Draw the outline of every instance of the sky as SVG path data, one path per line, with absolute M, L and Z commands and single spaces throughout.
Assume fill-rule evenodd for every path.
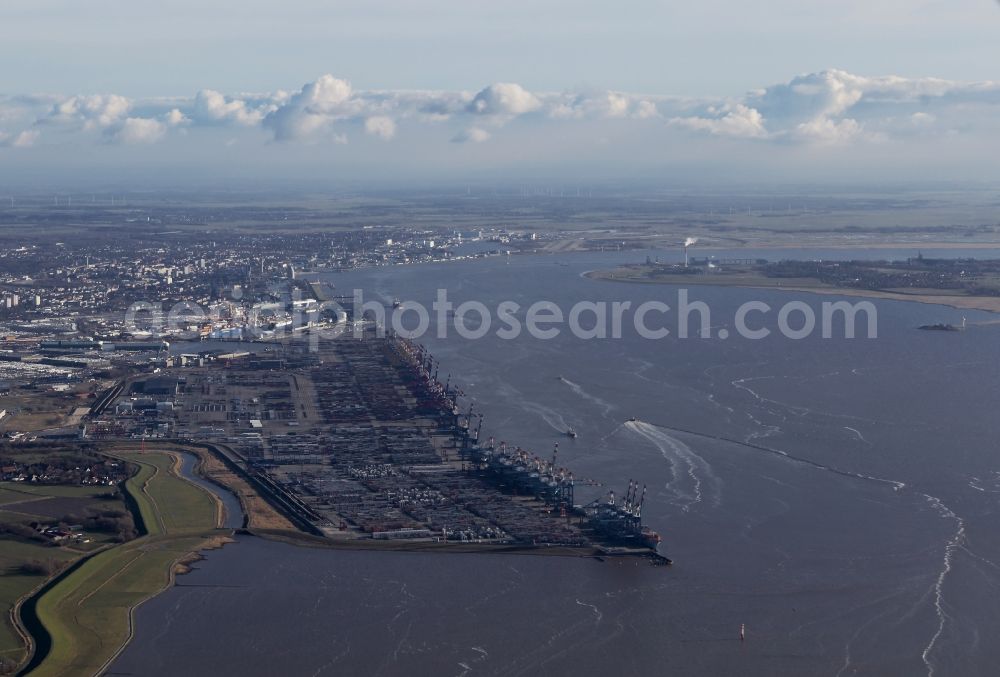
M 206 176 L 267 179 L 274 176 L 382 179 L 531 176 L 622 179 L 652 176 L 712 179 L 965 181 L 1000 179 L 995 157 L 1000 149 L 1000 5 L 994 0 L 773 0 L 756 4 L 729 0 L 609 2 L 548 0 L 494 2 L 439 0 L 143 2 L 112 0 L 3 0 L 0 11 L 0 180 L 143 175 L 196 180 Z

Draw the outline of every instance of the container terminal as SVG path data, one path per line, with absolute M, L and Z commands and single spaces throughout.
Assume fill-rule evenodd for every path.
M 448 380 L 438 380 L 438 363 L 424 347 L 396 335 L 380 337 L 370 328 L 361 339 L 345 336 L 324 340 L 312 351 L 302 342 L 246 344 L 246 350 L 202 356 L 156 374 L 133 378 L 109 391 L 86 423 L 85 435 L 92 438 L 153 438 L 208 445 L 242 473 L 303 531 L 336 546 L 396 549 L 452 549 L 466 551 L 547 551 L 553 554 L 642 556 L 662 565 L 671 561 L 658 553 L 661 537 L 641 523 L 645 488 L 632 481 L 619 500 L 613 492 L 587 503 L 577 504 L 575 475 L 558 461 L 558 444 L 547 459 L 508 443 L 480 439 L 484 418 L 472 405 L 462 408 L 463 392 Z
M 662 540 L 658 534 L 642 524 L 641 513 L 647 488 L 630 479 L 624 499 L 618 503 L 612 490 L 606 500 L 598 499 L 584 505 L 575 504 L 575 480 L 572 472 L 558 464 L 558 442 L 554 447 L 551 458 L 544 459 L 519 447 L 510 447 L 504 442 L 497 443 L 492 437 L 484 444 L 479 444 L 484 415 L 475 413 L 473 403 L 464 416 L 459 413 L 456 390 L 438 381 L 434 358 L 423 348 L 395 336 L 388 345 L 402 358 L 401 362 L 411 373 L 416 390 L 429 400 L 436 401 L 443 412 L 451 412 L 466 472 L 483 478 L 506 493 L 531 496 L 562 518 L 578 517 L 577 524 L 592 531 L 596 540 L 615 545 L 656 550 Z

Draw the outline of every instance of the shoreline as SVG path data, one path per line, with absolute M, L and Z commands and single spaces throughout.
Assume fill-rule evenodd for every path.
M 167 457 L 167 474 L 208 497 L 212 505 L 214 527 L 205 530 L 194 524 L 167 528 L 154 498 L 147 490 L 150 481 L 158 475 L 160 468 L 153 462 L 154 472 L 136 487 L 123 486 L 122 491 L 131 495 L 137 504 L 130 509 L 145 532 L 136 539 L 97 551 L 80 559 L 22 599 L 18 605 L 17 624 L 31 640 L 24 658 L 18 667 L 19 674 L 30 673 L 49 674 L 53 669 L 57 675 L 65 665 L 66 656 L 54 656 L 64 643 L 73 646 L 72 637 L 58 641 L 59 629 L 65 632 L 66 628 L 50 628 L 43 619 L 44 614 L 38 610 L 40 605 L 66 603 L 67 596 L 56 598 L 47 597 L 74 575 L 80 576 L 83 569 L 102 565 L 94 564 L 102 557 L 114 557 L 137 550 L 141 553 L 161 549 L 173 555 L 167 561 L 150 563 L 152 576 L 164 575 L 162 584 L 151 586 L 147 593 L 122 608 L 126 613 L 124 635 L 111 654 L 104 659 L 95 673 L 102 674 L 131 642 L 135 631 L 134 617 L 136 610 L 146 602 L 173 587 L 177 576 L 188 572 L 190 564 L 202 558 L 205 551 L 219 548 L 233 541 L 233 530 L 221 527 L 224 504 L 221 497 L 182 474 L 182 451 L 175 448 L 149 450 L 148 454 Z M 88 590 L 87 595 L 77 603 L 82 604 L 109 582 L 133 565 L 134 558 L 119 568 L 111 567 L 107 577 L 102 578 L 101 571 L 96 572 L 100 585 Z M 122 456 L 128 452 L 113 444 L 111 449 L 101 450 L 105 455 L 133 463 L 133 459 Z M 148 501 L 154 512 L 152 524 L 142 512 L 140 501 Z M 190 468 L 193 474 L 201 476 L 196 463 Z M 37 654 L 40 648 L 45 650 L 44 655 Z M 142 497 L 134 495 L 136 490 Z
M 168 579 L 162 588 L 154 591 L 130 606 L 128 610 L 128 632 L 126 638 L 112 655 L 102 665 L 97 674 L 105 674 L 117 658 L 122 654 L 135 637 L 135 614 L 143 604 L 175 587 L 177 578 L 192 571 L 191 565 L 203 559 L 206 551 L 219 549 L 236 542 L 233 529 L 228 537 L 222 534 L 205 538 L 195 549 L 180 555 L 169 564 Z M 247 513 L 238 495 L 206 472 L 206 459 L 192 449 L 170 448 L 158 449 L 154 447 L 152 451 L 170 456 L 173 460 L 172 470 L 177 476 L 210 496 L 216 508 L 216 529 L 225 530 L 226 505 L 222 498 L 212 490 L 186 477 L 183 471 L 183 454 L 191 455 L 194 459 L 190 472 L 204 481 L 236 496 L 243 510 L 243 521 L 247 520 Z
M 204 553 L 237 542 L 237 536 L 246 535 L 295 547 L 307 547 L 360 552 L 400 552 L 445 555 L 516 555 L 581 558 L 602 561 L 606 558 L 644 559 L 652 566 L 669 564 L 670 560 L 661 554 L 644 549 L 617 549 L 592 544 L 580 547 L 489 543 L 445 543 L 426 540 L 383 541 L 363 538 L 336 539 L 313 535 L 295 528 L 290 523 L 288 528 L 257 526 L 253 522 L 273 523 L 273 517 L 282 515 L 266 497 L 247 486 L 243 477 L 226 466 L 217 449 L 179 445 L 163 445 L 167 448 L 150 448 L 146 452 L 170 457 L 172 474 L 209 496 L 215 508 L 217 524 L 222 524 L 225 504 L 217 494 L 182 474 L 182 453 L 191 454 L 197 459 L 190 469 L 191 473 L 236 497 L 241 507 L 243 527 L 233 529 L 217 526 L 215 534 L 200 534 L 194 547 L 179 553 L 170 561 L 164 584 L 127 607 L 127 631 L 124 640 L 103 663 L 98 673 L 106 672 L 135 637 L 135 614 L 143 604 L 174 587 L 178 577 L 192 571 L 191 565 L 204 558 Z M 29 623 L 18 614 L 18 625 L 31 640 L 31 650 L 18 668 L 43 668 L 55 645 L 52 635 L 34 610 Z M 97 552 L 80 560 L 24 597 L 19 607 L 29 604 L 37 606 L 44 596 L 96 556 L 156 535 L 147 533 L 139 539 Z M 103 453 L 116 457 L 125 451 L 116 448 Z M 45 646 L 47 650 L 41 659 L 35 659 L 39 646 Z M 213 466 L 212 460 L 222 466 L 222 472 Z M 38 635 L 30 629 L 37 625 Z M 185 538 L 183 534 L 172 538 Z
M 286 543 L 293 546 L 364 552 L 401 552 L 431 554 L 458 554 L 475 555 L 480 554 L 541 556 L 582 558 L 631 557 L 648 560 L 653 563 L 666 562 L 668 558 L 647 549 L 636 549 L 629 551 L 618 551 L 598 545 L 581 546 L 577 547 L 561 545 L 529 545 L 490 543 L 444 543 L 436 541 L 418 540 L 383 541 L 363 538 L 349 539 L 335 539 L 311 535 L 300 532 L 271 532 L 267 530 L 243 529 L 237 531 L 237 535 L 248 535 L 270 541 Z
M 893 292 L 893 291 L 859 289 L 830 286 L 819 286 L 813 287 L 805 285 L 756 284 L 740 280 L 726 282 L 724 277 L 709 280 L 703 275 L 675 275 L 669 278 L 665 276 L 655 280 L 624 276 L 618 278 L 614 274 L 619 270 L 628 271 L 623 269 L 586 271 L 582 276 L 597 281 L 648 285 L 730 287 L 745 289 L 762 289 L 772 291 L 807 293 L 820 295 L 868 298 L 945 306 L 961 310 L 975 310 L 993 313 L 1000 313 L 1000 297 L 978 296 L 959 296 L 942 294 Z
M 504 543 L 445 543 L 427 539 L 404 540 L 379 540 L 371 538 L 335 538 L 309 533 L 294 526 L 270 500 L 266 493 L 256 491 L 238 469 L 229 468 L 227 455 L 215 443 L 202 446 L 179 445 L 185 452 L 194 454 L 199 460 L 194 469 L 202 477 L 237 497 L 243 512 L 243 526 L 234 530 L 234 535 L 247 535 L 299 547 L 309 547 L 336 550 L 379 552 L 413 552 L 435 554 L 493 554 L 572 557 L 581 558 L 608 557 L 636 557 L 656 563 L 671 561 L 662 554 L 645 549 L 628 550 L 594 544 L 580 546 Z M 211 467 L 215 462 L 222 466 L 221 471 Z

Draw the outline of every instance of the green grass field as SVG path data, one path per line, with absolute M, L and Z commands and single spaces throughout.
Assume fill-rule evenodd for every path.
M 0 605 L 9 610 L 17 600 L 42 584 L 46 577 L 42 575 L 28 575 L 20 572 L 19 568 L 22 563 L 29 560 L 48 561 L 67 563 L 77 558 L 80 554 L 41 543 L 32 543 L 7 539 L 0 542 Z M 3 621 L 0 625 L 0 655 L 16 662 L 20 659 L 24 651 L 23 643 L 19 635 L 11 624 L 8 615 L 4 614 Z
M 105 486 L 48 485 L 42 484 L 32 484 L 24 482 L 1 482 L 0 487 L 0 504 L 13 500 L 21 500 L 30 499 L 32 495 L 40 497 L 94 497 L 113 491 L 115 487 Z M 10 496 L 16 496 L 16 498 L 7 498 Z
M 149 462 L 138 464 L 138 471 L 125 482 L 125 489 L 134 499 L 138 507 L 140 515 L 147 531 L 148 535 L 153 536 L 161 534 L 163 529 L 154 505 L 144 490 L 150 481 L 160 470 L 159 465 Z
M 0 522 L 19 522 L 32 519 L 35 515 L 31 513 L 28 506 L 24 504 L 14 504 L 6 506 L 0 506 Z
M 90 543 L 75 542 L 62 547 L 42 542 L 31 542 L 10 538 L 0 540 L 0 607 L 10 610 L 17 601 L 44 583 L 46 576 L 25 574 L 20 571 L 21 564 L 31 561 L 50 563 L 62 568 L 91 551 L 106 545 L 113 538 L 112 534 L 87 532 Z M 26 524 L 32 521 L 51 522 L 54 517 L 45 511 L 45 507 L 67 499 L 74 501 L 74 512 L 81 512 L 81 508 L 89 506 L 98 509 L 124 509 L 124 503 L 119 500 L 110 501 L 99 497 L 111 491 L 112 487 L 46 485 L 6 482 L 0 484 L 0 522 Z M 4 614 L 0 624 L 0 657 L 18 661 L 24 652 L 23 642 L 13 626 L 8 614 Z
M 143 518 L 152 536 L 154 522 L 161 532 L 176 534 L 185 531 L 202 531 L 215 528 L 219 521 L 216 501 L 202 488 L 179 477 L 173 473 L 173 457 L 166 454 L 130 454 L 121 457 L 140 465 L 140 472 L 127 481 L 126 488 L 137 498 Z
M 7 483 L 2 483 L 0 486 L 0 505 L 5 505 L 9 503 L 21 501 L 31 498 L 23 492 L 19 492 L 6 487 Z
M 228 533 L 217 529 L 219 514 L 217 503 L 209 493 L 175 474 L 173 457 L 168 454 L 147 452 L 143 454 L 121 454 L 122 458 L 139 465 L 139 472 L 126 482 L 125 488 L 135 499 L 148 530 L 148 535 L 96 554 L 46 592 L 37 602 L 38 617 L 52 637 L 51 649 L 32 675 L 88 675 L 96 673 L 119 651 L 130 635 L 130 609 L 169 585 L 175 563 L 201 548 L 213 537 Z

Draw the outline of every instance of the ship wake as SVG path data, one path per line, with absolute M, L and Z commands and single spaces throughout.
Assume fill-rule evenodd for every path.
M 641 421 L 630 421 L 625 424 L 624 428 L 638 435 L 654 445 L 670 464 L 672 477 L 667 486 L 675 495 L 675 503 L 686 512 L 706 498 L 716 507 L 721 503 L 721 481 L 707 462 L 687 445 L 655 425 Z
M 706 439 L 710 439 L 728 443 L 777 456 L 790 461 L 842 476 L 891 486 L 896 492 L 907 486 L 904 482 L 837 468 L 803 457 L 794 455 L 782 450 L 746 441 L 662 424 L 646 423 L 646 424 L 662 430 L 668 430 Z
M 615 407 L 615 406 L 599 397 L 595 396 L 588 392 L 580 385 L 570 380 L 560 376 L 559 381 L 566 385 L 577 395 L 583 399 L 591 402 L 601 408 L 606 417 Z
M 927 677 L 934 677 L 935 669 L 933 654 L 939 644 L 951 619 L 944 600 L 944 586 L 952 569 L 955 552 L 964 548 L 966 531 L 964 519 L 943 503 L 940 498 L 922 492 L 920 495 L 934 508 L 941 518 L 953 521 L 956 528 L 945 545 L 941 567 L 937 573 L 930 591 L 933 597 L 933 607 L 938 622 L 935 631 L 922 651 L 921 658 L 927 669 Z M 750 449 L 775 455 L 797 463 L 845 477 L 889 486 L 896 492 L 906 489 L 907 485 L 900 481 L 842 469 L 830 466 L 777 449 L 701 432 L 642 422 L 634 422 L 627 425 L 640 434 L 647 429 L 664 429 L 700 437 L 727 442 Z
M 943 591 L 946 580 L 952 569 L 952 562 L 955 551 L 962 547 L 965 537 L 965 525 L 964 520 L 950 509 L 938 498 L 924 493 L 925 498 L 943 518 L 953 520 L 957 528 L 945 546 L 942 567 L 937 576 L 933 585 L 934 607 L 938 620 L 938 624 L 935 632 L 922 652 L 921 657 L 927 669 L 927 677 L 934 677 L 935 667 L 931 655 L 944 632 L 950 618 L 945 608 L 943 597 Z
M 560 413 L 546 406 L 533 402 L 525 400 L 521 403 L 525 410 L 540 417 L 544 422 L 554 430 L 561 433 L 565 432 L 571 427 Z

